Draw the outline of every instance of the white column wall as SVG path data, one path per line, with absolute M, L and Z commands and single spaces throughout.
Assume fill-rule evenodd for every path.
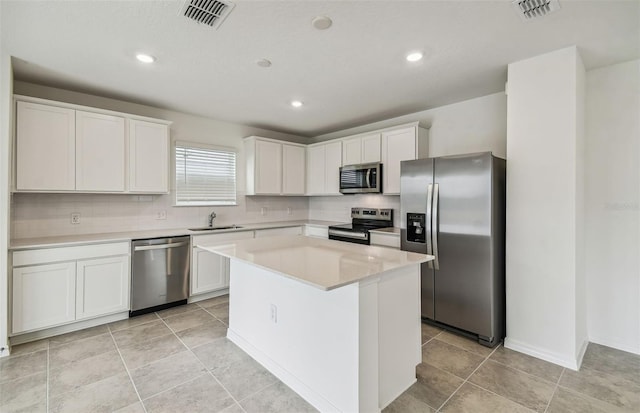
M 506 260 L 507 336 L 504 346 L 574 369 L 579 367 L 586 344 L 586 327 L 576 325 L 584 322 L 584 300 L 577 295 L 583 293 L 583 283 L 577 270 L 581 249 L 576 240 L 576 235 L 581 231 L 580 182 L 578 175 L 582 156 L 579 152 L 582 128 L 578 124 L 581 120 L 578 87 L 582 85 L 584 70 L 576 48 L 571 47 L 511 64 L 508 71 L 507 158 L 507 243 Z
M 587 91 L 586 124 L 587 130 L 586 153 L 586 226 L 585 230 L 588 327 L 590 341 L 623 350 L 640 354 L 640 85 L 640 59 L 593 70 L 587 73 Z

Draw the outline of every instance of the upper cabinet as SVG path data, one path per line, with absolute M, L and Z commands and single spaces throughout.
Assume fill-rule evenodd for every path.
M 75 189 L 85 191 L 121 192 L 125 190 L 125 119 L 121 117 L 80 111 L 76 111 L 76 174 Z
M 141 120 L 129 120 L 129 191 L 141 193 L 169 193 L 169 135 L 168 126 Z
M 16 96 L 15 167 L 15 190 L 35 192 L 95 192 L 118 193 L 169 193 L 169 122 L 120 113 L 34 98 Z
M 381 133 L 375 133 L 351 138 L 347 138 L 342 141 L 342 165 L 349 165 L 380 162 L 381 158 Z
M 307 195 L 341 195 L 339 191 L 339 169 L 342 165 L 342 141 L 330 141 L 323 143 L 315 144 L 307 146 Z
M 248 195 L 304 195 L 305 159 L 305 146 L 256 136 L 245 138 L 246 171 L 247 185 L 246 190 Z
M 416 125 L 411 126 L 387 130 L 381 132 L 381 159 L 383 166 L 383 194 L 390 195 L 396 195 L 400 194 L 400 161 L 409 160 L 428 157 L 428 151 L 427 130 Z
M 75 139 L 76 135 L 75 120 L 75 110 L 27 102 L 17 102 L 16 135 L 16 189 L 32 191 L 66 191 L 75 189 Z

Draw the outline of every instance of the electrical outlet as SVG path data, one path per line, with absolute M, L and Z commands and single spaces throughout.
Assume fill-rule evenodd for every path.
M 271 304 L 270 307 L 270 318 L 273 323 L 277 323 L 277 306 L 273 304 Z
M 166 220 L 167 218 L 166 210 L 156 211 L 156 220 Z
M 287 207 L 287 215 L 291 215 L 292 213 L 292 209 L 291 207 Z
M 72 213 L 71 216 L 71 224 L 80 224 L 80 213 Z
M 263 216 L 267 215 L 267 207 L 261 207 L 261 215 Z

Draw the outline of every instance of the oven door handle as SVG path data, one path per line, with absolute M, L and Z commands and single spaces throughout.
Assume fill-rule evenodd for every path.
M 342 237 L 355 239 L 366 240 L 368 239 L 368 233 L 350 232 L 346 231 L 329 229 L 328 234 L 331 235 L 340 236 Z

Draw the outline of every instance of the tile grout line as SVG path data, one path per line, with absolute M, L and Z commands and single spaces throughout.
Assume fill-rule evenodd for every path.
M 123 365 L 132 385 L 140 403 L 142 406 L 144 412 L 147 413 L 146 407 L 143 402 L 139 393 L 137 387 L 134 382 L 128 367 L 124 359 L 117 343 L 109 326 L 107 326 L 110 335 L 118 353 L 121 359 Z
M 459 385 L 453 393 L 441 404 L 439 408 L 436 409 L 436 412 L 440 412 L 442 409 L 453 397 L 468 380 L 489 358 L 497 351 L 500 346 L 501 345 L 497 345 L 489 355 L 485 357 L 485 359 L 468 375 L 466 379 L 464 379 L 463 383 Z
M 558 390 L 559 386 L 559 384 L 566 369 L 567 368 L 563 368 L 561 372 L 554 388 L 554 390 L 545 408 L 544 413 L 547 413 L 548 410 L 552 401 Z
M 205 370 L 229 395 L 232 400 L 240 407 L 242 411 L 246 411 L 242 407 L 239 402 L 231 393 L 213 374 L 196 355 L 189 346 L 187 346 L 171 327 L 167 324 L 163 318 L 161 318 L 162 321 L 166 326 L 174 335 L 181 343 L 195 358 Z M 199 304 L 198 307 L 203 308 L 199 306 Z M 204 343 L 203 345 L 208 343 Z
M 539 376 L 528 372 L 500 361 L 498 360 L 490 360 L 493 362 L 499 364 L 504 367 L 511 370 L 515 370 L 515 371 L 524 375 L 532 378 L 536 380 L 541 380 L 547 383 L 555 385 L 557 382 L 555 383 L 551 381 Z M 561 376 L 564 371 L 564 367 L 561 373 L 561 374 Z

